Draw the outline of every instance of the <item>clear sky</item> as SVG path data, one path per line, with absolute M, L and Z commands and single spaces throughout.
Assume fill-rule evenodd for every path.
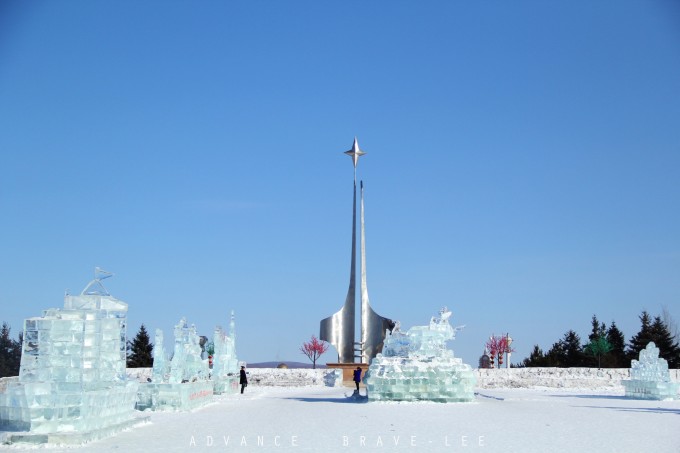
M 209 337 L 216 323 L 227 326 L 230 310 L 236 310 L 237 353 L 244 361 L 305 360 L 298 347 L 319 331 L 319 321 L 341 309 L 349 280 L 353 165 L 345 154 L 355 135 L 367 155 L 359 160 L 358 175 L 365 183 L 368 290 L 374 310 L 406 327 L 425 324 L 444 304 L 453 311 L 452 324 L 467 326 L 452 345 L 457 355 L 475 366 L 488 335 L 510 332 L 517 350 L 511 361 L 521 361 L 536 343 L 546 349 L 572 327 L 585 339 L 593 313 L 608 324 L 614 319 L 628 339 L 639 330 L 638 316 L 643 308 L 658 315 L 664 305 L 680 319 L 680 3 L 676 1 L 353 1 L 333 2 L 295 1 L 84 1 L 58 2 L 2 1 L 0 10 L 0 320 L 11 323 L 13 337 L 22 329 L 23 319 L 40 315 L 43 309 L 62 306 L 64 291 L 80 292 L 98 266 L 117 274 L 104 282 L 112 295 L 129 303 L 128 336 L 133 336 L 142 323 L 171 337 L 171 327 L 183 316 Z M 331 351 L 321 361 L 337 359 Z

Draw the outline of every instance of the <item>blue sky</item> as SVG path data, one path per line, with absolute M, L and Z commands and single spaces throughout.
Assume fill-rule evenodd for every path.
M 81 291 L 97 265 L 117 275 L 104 283 L 113 295 L 129 303 L 129 337 L 143 324 L 167 332 L 183 315 L 207 336 L 235 310 L 240 360 L 306 360 L 298 349 L 345 300 L 350 262 L 352 165 L 345 154 L 355 135 L 367 154 L 359 162 L 358 175 L 365 183 L 368 288 L 374 310 L 408 327 L 425 324 L 444 304 L 453 310 L 453 325 L 467 325 L 452 345 L 457 355 L 475 365 L 488 335 L 508 332 L 515 339 L 513 363 L 527 356 L 535 343 L 546 349 L 571 327 L 586 338 L 593 313 L 608 324 L 614 319 L 628 339 L 638 331 L 641 309 L 658 315 L 664 306 L 680 317 L 680 8 L 676 1 L 375 2 L 151 1 L 2 2 L 0 13 L 0 317 L 18 334 L 25 318 L 40 315 L 43 309 L 61 306 L 63 290 Z M 336 360 L 331 351 L 321 361 Z

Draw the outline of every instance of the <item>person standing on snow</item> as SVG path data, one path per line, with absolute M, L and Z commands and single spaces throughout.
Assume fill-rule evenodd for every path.
M 360 367 L 357 367 L 355 371 L 354 369 L 354 375 L 353 379 L 356 385 L 356 389 L 358 393 L 359 390 L 359 385 L 361 381 L 361 375 L 362 371 Z
M 244 366 L 241 366 L 239 383 L 241 384 L 241 394 L 245 393 L 244 392 L 244 389 L 247 385 L 247 377 L 246 373 L 245 368 Z

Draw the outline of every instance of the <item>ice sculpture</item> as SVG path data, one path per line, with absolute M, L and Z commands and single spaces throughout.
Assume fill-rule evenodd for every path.
M 170 366 L 170 372 L 169 383 L 178 383 L 208 379 L 209 375 L 208 363 L 200 357 L 202 350 L 199 342 L 200 340 L 194 325 L 188 326 L 185 318 L 182 318 L 179 323 L 174 329 L 175 340 L 173 357 Z
M 137 399 L 136 409 L 141 410 L 190 410 L 209 403 L 212 399 L 213 391 L 212 384 L 209 380 L 209 372 L 208 361 L 201 359 L 201 349 L 195 326 L 187 324 L 186 319 L 182 318 L 174 329 L 174 351 L 172 359 L 168 364 L 164 353 L 162 340 L 163 336 L 162 331 L 156 329 L 156 345 L 158 349 L 154 355 L 152 382 L 140 384 Z
M 126 322 L 127 304 L 111 296 L 100 281 L 113 275 L 96 268 L 95 277 L 78 296 L 66 295 L 63 309 L 46 309 L 42 317 L 25 319 L 20 374 L 0 395 L 0 424 L 6 430 L 28 432 L 11 434 L 9 442 L 20 441 L 42 443 L 79 443 L 108 436 L 139 421 L 134 411 L 137 383 L 126 378 Z
M 680 387 L 680 383 L 671 381 L 667 361 L 659 356 L 659 351 L 654 342 L 649 342 L 645 349 L 641 350 L 639 356 L 639 360 L 631 360 L 631 380 L 623 380 L 622 383 L 624 385 L 626 397 L 640 399 L 663 400 L 678 399 L 678 391 Z
M 213 361 L 212 378 L 214 385 L 214 393 L 219 394 L 229 392 L 235 392 L 238 388 L 238 377 L 239 367 L 235 349 L 235 328 L 234 313 L 232 310 L 229 328 L 229 335 L 227 335 L 219 325 L 215 329 L 213 338 L 214 352 Z
M 382 353 L 377 355 L 371 362 L 364 380 L 367 387 L 369 401 L 415 401 L 419 400 L 441 402 L 468 402 L 474 400 L 475 377 L 470 366 L 463 363 L 461 358 L 455 358 L 452 350 L 447 349 L 446 342 L 455 338 L 455 330 L 449 323 L 451 312 L 445 307 L 440 310 L 439 316 L 432 318 L 428 326 L 415 326 L 405 333 L 401 331 L 398 323 L 386 339 Z
M 168 375 L 169 371 L 166 353 L 163 342 L 163 333 L 161 329 L 156 329 L 155 334 L 154 346 L 153 351 L 152 381 L 157 382 L 164 382 L 168 380 Z

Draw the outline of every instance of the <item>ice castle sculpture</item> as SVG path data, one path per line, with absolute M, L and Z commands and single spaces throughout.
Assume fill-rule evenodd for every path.
M 0 397 L 0 424 L 4 430 L 13 431 L 6 437 L 5 442 L 60 443 L 80 443 L 108 436 L 139 421 L 134 410 L 138 383 L 126 380 L 126 322 L 127 304 L 111 296 L 100 281 L 113 275 L 97 268 L 93 279 L 78 296 L 66 295 L 63 309 L 54 308 L 45 310 L 42 317 L 26 319 L 24 325 L 20 375 L 9 382 Z
M 170 371 L 169 382 L 173 383 L 194 382 L 198 380 L 207 380 L 209 377 L 209 369 L 207 361 L 201 358 L 202 349 L 199 343 L 200 339 L 196 332 L 195 325 L 188 326 L 185 318 L 182 318 L 178 324 L 174 327 L 174 337 L 175 337 L 173 358 L 170 363 Z
M 377 355 L 371 362 L 364 381 L 367 387 L 369 401 L 407 401 L 468 402 L 474 400 L 474 389 L 476 381 L 472 369 L 459 358 L 455 358 L 452 350 L 447 349 L 446 342 L 455 338 L 455 330 L 449 323 L 451 312 L 445 307 L 440 310 L 439 316 L 432 318 L 428 326 L 415 326 L 405 333 L 400 330 L 398 323 L 392 333 L 387 336 L 382 353 Z
M 659 350 L 653 341 L 647 344 L 646 348 L 640 351 L 639 360 L 631 360 L 631 380 L 623 380 L 622 383 L 624 385 L 626 397 L 640 399 L 661 400 L 678 399 L 678 391 L 680 387 L 680 383 L 671 381 L 667 361 L 659 356 Z
M 140 384 L 137 399 L 136 409 L 141 410 L 190 410 L 204 405 L 212 401 L 213 385 L 209 378 L 209 372 L 208 361 L 201 359 L 201 351 L 200 340 L 194 325 L 189 326 L 183 317 L 174 328 L 174 346 L 172 360 L 168 361 L 164 351 L 162 330 L 156 329 L 154 361 L 152 372 L 152 382 Z
M 234 313 L 232 310 L 228 336 L 219 325 L 215 329 L 213 339 L 214 350 L 213 361 L 212 378 L 214 385 L 214 392 L 217 394 L 235 392 L 238 388 L 238 380 L 239 366 L 235 349 L 235 328 Z

